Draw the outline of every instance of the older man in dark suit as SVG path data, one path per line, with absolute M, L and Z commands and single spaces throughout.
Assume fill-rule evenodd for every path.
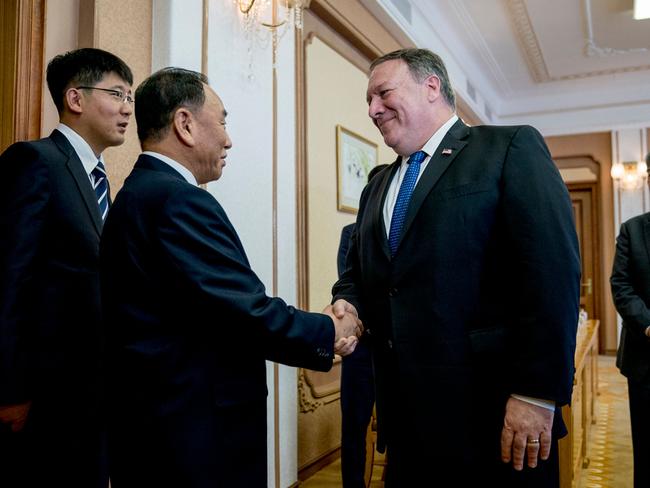
M 131 87 L 133 79 L 130 68 L 113 54 L 97 49 L 80 49 L 55 57 L 48 65 L 47 82 L 61 122 L 49 137 L 36 141 L 15 143 L 0 156 L 0 312 L 0 487 L 29 487 L 104 488 L 108 483 L 101 411 L 100 353 L 99 238 L 110 200 L 102 153 L 108 147 L 122 144 L 132 110 Z
M 334 287 L 335 313 L 357 312 L 372 334 L 380 441 L 387 443 L 387 487 L 420 486 L 425 476 L 444 486 L 558 486 L 557 438 L 565 431 L 558 408 L 570 401 L 579 297 L 579 254 L 569 195 L 539 133 L 530 127 L 467 126 L 456 116 L 454 94 L 442 59 L 425 49 L 408 49 L 390 53 L 372 63 L 367 93 L 370 117 L 399 158 L 368 185 L 362 194 L 356 229 L 348 255 L 347 270 Z
M 303 312 L 265 294 L 265 288 L 250 266 L 242 245 L 223 208 L 212 195 L 197 185 L 220 179 L 231 142 L 225 127 L 226 112 L 220 98 L 208 85 L 204 75 L 170 67 L 151 75 L 136 91 L 136 119 L 143 152 L 118 195 L 107 220 L 101 244 L 102 297 L 106 318 L 111 413 L 109 443 L 112 487 L 201 488 L 266 486 L 266 380 L 265 359 L 322 371 L 330 369 L 335 351 L 345 355 L 354 349 L 360 324 L 350 315 L 337 319 L 328 307 L 325 314 Z
M 629 220 L 622 224 L 617 240 L 616 253 L 610 282 L 615 305 L 623 320 L 620 343 L 617 356 L 617 364 L 622 374 L 627 376 L 634 460 L 634 487 L 638 488 L 650 486 L 650 468 L 648 464 L 650 457 L 650 265 L 650 213 L 646 213 Z M 650 166 L 650 153 L 645 159 Z

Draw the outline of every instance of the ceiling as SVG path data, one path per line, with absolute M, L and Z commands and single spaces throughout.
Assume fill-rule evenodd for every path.
M 595 131 L 634 126 L 650 126 L 650 20 L 633 20 L 633 0 L 362 0 L 368 9 L 387 25 L 397 37 L 439 53 L 446 62 L 454 85 L 460 96 L 482 120 L 492 123 L 536 125 L 546 135 Z

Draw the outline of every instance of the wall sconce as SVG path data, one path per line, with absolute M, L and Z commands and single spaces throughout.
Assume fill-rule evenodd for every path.
M 623 190 L 635 190 L 643 187 L 646 182 L 648 177 L 647 170 L 647 164 L 642 161 L 626 161 L 628 162 L 616 163 L 612 166 L 611 172 L 611 176 L 614 181 L 618 183 Z
M 244 16 L 245 25 L 254 28 L 259 24 L 271 30 L 275 30 L 283 26 L 291 24 L 298 29 L 302 29 L 302 14 L 304 9 L 308 7 L 309 0 L 234 0 L 240 13 Z M 277 12 L 281 14 L 276 16 L 273 12 Z

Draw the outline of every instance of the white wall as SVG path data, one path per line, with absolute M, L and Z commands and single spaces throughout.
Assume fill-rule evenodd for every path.
M 244 34 L 242 21 L 232 1 L 211 0 L 209 4 L 208 55 L 207 75 L 211 85 L 222 99 L 228 112 L 227 128 L 233 142 L 222 178 L 208 185 L 208 189 L 224 207 L 238 232 L 253 268 L 267 288 L 267 294 L 272 295 L 273 273 L 273 139 L 272 56 L 270 42 L 248 39 Z M 296 221 L 294 45 L 292 32 L 286 32 L 280 41 L 277 74 L 278 89 L 277 225 L 278 260 L 276 270 L 277 294 L 293 305 L 296 300 Z M 269 387 L 268 412 L 268 486 L 288 487 L 297 480 L 297 379 L 295 369 L 278 365 L 279 380 L 274 382 L 274 364 L 267 362 L 267 383 Z M 201 67 L 202 25 L 202 0 L 154 0 L 153 70 L 172 65 L 199 71 Z M 275 425 L 275 397 L 277 391 L 279 424 Z M 276 430 L 279 436 L 279 452 L 274 450 Z M 276 460 L 281 469 L 276 474 Z M 247 335 L 242 331 L 242 341 Z M 279 474 L 280 484 L 275 483 Z

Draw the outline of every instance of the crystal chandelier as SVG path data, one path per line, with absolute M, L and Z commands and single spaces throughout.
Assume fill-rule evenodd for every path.
M 245 38 L 249 41 L 247 52 L 249 61 L 248 78 L 250 82 L 254 79 L 252 62 L 253 58 L 253 49 L 256 44 L 265 49 L 270 42 L 272 44 L 273 66 L 276 66 L 277 49 L 279 41 L 286 32 L 295 29 L 301 30 L 303 25 L 303 10 L 307 8 L 310 0 L 233 0 L 239 15 Z

